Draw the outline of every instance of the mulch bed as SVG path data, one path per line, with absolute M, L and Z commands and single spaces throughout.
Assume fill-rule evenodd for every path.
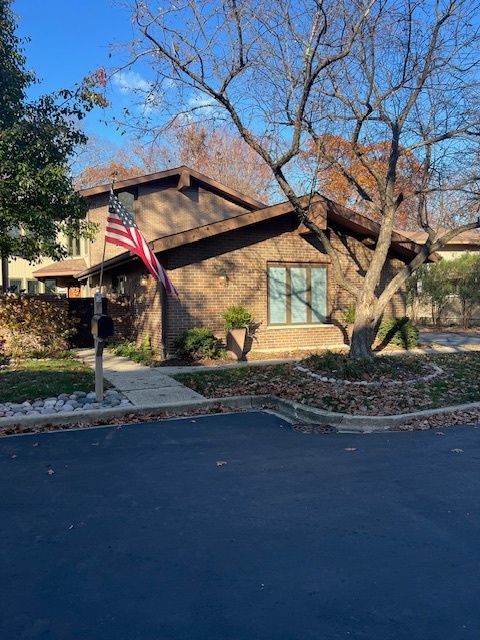
M 378 387 L 334 384 L 314 379 L 298 370 L 293 364 L 259 367 L 251 367 L 176 375 L 178 381 L 210 398 L 237 395 L 259 395 L 270 394 L 326 410 L 357 415 L 369 415 L 376 416 L 415 412 L 420 410 L 480 401 L 480 354 L 474 353 L 456 354 L 436 354 L 429 356 L 414 356 L 421 362 L 432 362 L 443 369 L 444 373 L 431 380 L 410 384 L 393 386 L 383 385 Z M 400 356 L 389 356 L 393 359 Z

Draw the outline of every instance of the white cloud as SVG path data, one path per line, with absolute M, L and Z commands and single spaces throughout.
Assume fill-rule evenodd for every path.
M 120 90 L 120 92 L 125 94 L 139 92 L 149 92 L 152 85 L 137 72 L 133 71 L 121 71 L 114 75 L 112 81 L 115 86 Z
M 215 100 L 209 97 L 202 94 L 194 94 L 189 98 L 188 103 L 188 108 L 197 110 L 199 109 L 204 110 L 202 109 L 210 110 L 217 106 Z

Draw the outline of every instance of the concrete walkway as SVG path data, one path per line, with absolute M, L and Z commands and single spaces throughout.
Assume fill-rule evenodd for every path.
M 134 362 L 125 357 L 117 356 L 105 349 L 103 361 L 104 365 L 104 377 L 120 391 L 135 405 L 156 404 L 160 407 L 178 402 L 192 402 L 205 400 L 203 396 L 188 388 L 164 373 L 160 369 L 148 367 Z M 94 349 L 81 349 L 77 351 L 79 359 L 94 368 Z
M 462 351 L 480 348 L 480 334 L 476 333 L 446 332 L 437 332 L 421 331 L 419 337 L 420 344 L 433 344 L 440 345 L 447 348 L 451 351 Z

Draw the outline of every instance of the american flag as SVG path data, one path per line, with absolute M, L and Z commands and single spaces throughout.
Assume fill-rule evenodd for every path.
M 105 241 L 125 248 L 139 256 L 155 280 L 162 282 L 165 288 L 167 295 L 173 295 L 178 296 L 178 292 L 168 277 L 167 273 L 160 263 L 135 223 L 133 217 L 129 211 L 124 207 L 115 194 L 111 191 L 109 202 L 109 211 L 106 228 Z

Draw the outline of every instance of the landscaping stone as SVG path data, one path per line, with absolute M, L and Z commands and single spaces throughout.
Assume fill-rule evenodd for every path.
M 51 415 L 59 413 L 67 413 L 77 411 L 92 410 L 131 405 L 130 401 L 121 393 L 115 389 L 108 389 L 102 402 L 97 402 L 95 393 L 77 392 L 70 394 L 61 394 L 57 397 L 50 397 L 44 400 L 38 399 L 21 403 L 0 403 L 0 418 L 5 417 L 17 417 L 33 415 Z

